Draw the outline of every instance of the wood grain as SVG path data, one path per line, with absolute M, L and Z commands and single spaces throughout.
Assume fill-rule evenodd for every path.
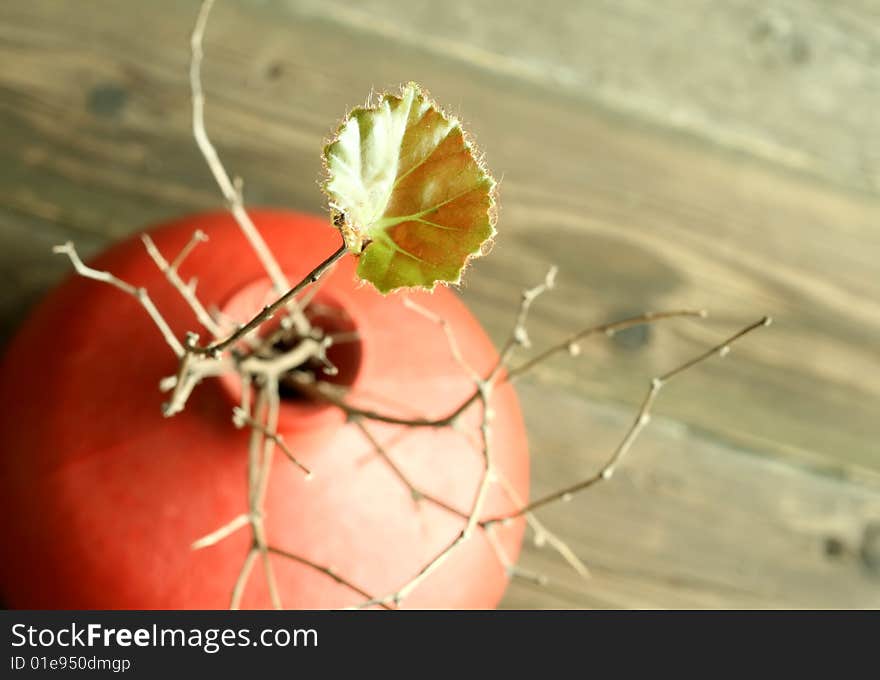
M 765 313 L 775 316 L 775 325 L 738 346 L 728 358 L 704 365 L 662 394 L 657 410 L 661 417 L 635 449 L 623 475 L 590 495 L 542 513 L 597 572 L 586 584 L 546 550 L 528 549 L 523 562 L 549 573 L 553 583 L 543 590 L 514 582 L 507 606 L 793 607 L 879 606 L 880 425 L 878 421 L 880 302 L 880 199 L 875 184 L 878 149 L 876 69 L 870 71 L 879 42 L 868 3 L 821 11 L 822 3 L 780 4 L 780 11 L 805 16 L 794 24 L 829 41 L 809 54 L 808 75 L 793 75 L 789 64 L 761 80 L 754 62 L 736 60 L 727 42 L 701 52 L 699 87 L 671 78 L 684 54 L 659 60 L 658 15 L 647 2 L 580 3 L 577 15 L 561 11 L 536 24 L 523 7 L 492 30 L 454 31 L 465 19 L 437 22 L 422 41 L 402 37 L 426 22 L 425 4 L 409 2 L 377 24 L 354 20 L 370 3 L 219 3 L 206 39 L 207 123 L 231 171 L 244 177 L 247 201 L 321 212 L 318 149 L 341 115 L 374 89 L 416 79 L 467 121 L 502 184 L 498 244 L 467 276 L 463 297 L 496 338 L 504 336 L 520 289 L 538 280 L 551 263 L 560 265 L 560 288 L 534 308 L 532 336 L 538 345 L 583 324 L 647 309 L 692 306 L 709 308 L 711 319 L 670 323 L 586 346 L 583 357 L 550 362 L 520 387 L 533 449 L 536 494 L 590 471 L 612 446 L 650 378 Z M 197 6 L 194 2 L 82 5 L 38 0 L 0 6 L 0 317 L 6 337 L 40 294 L 66 271 L 65 263 L 48 255 L 50 244 L 73 237 L 85 254 L 148 223 L 219 204 L 219 196 L 190 138 L 186 40 Z M 703 36 L 692 27 L 696 3 L 682 3 L 662 19 L 663 44 L 672 44 L 681 30 L 705 46 L 726 26 L 761 14 L 764 3 L 746 2 L 715 17 Z M 611 37 L 629 46 L 627 58 L 591 96 L 582 96 L 583 63 L 610 61 Z M 804 101 L 788 96 L 800 78 L 825 91 L 835 106 L 797 118 Z M 843 26 L 858 28 L 836 67 L 818 57 L 836 44 Z M 589 33 L 577 43 L 553 29 L 563 19 Z M 704 126 L 678 125 L 673 104 L 706 120 Z M 559 63 L 576 71 L 567 87 L 559 84 Z M 649 98 L 650 108 L 625 103 L 624 96 Z M 530 65 L 523 71 L 498 64 L 498 58 Z M 792 148 L 807 160 L 792 162 Z
M 676 0 L 660 3 L 650 0 L 552 0 L 540 3 L 519 3 L 514 12 L 505 0 L 443 2 L 441 11 L 433 0 L 411 0 L 403 12 L 396 0 L 287 0 L 287 8 L 297 15 L 325 16 L 379 39 L 400 42 L 504 76 L 509 76 L 616 111 L 620 111 L 687 133 L 727 149 L 745 152 L 784 167 L 872 193 L 880 192 L 880 121 L 875 112 L 880 90 L 880 5 L 874 0 L 853 0 L 831 3 L 820 0 L 793 0 L 718 2 L 711 0 Z

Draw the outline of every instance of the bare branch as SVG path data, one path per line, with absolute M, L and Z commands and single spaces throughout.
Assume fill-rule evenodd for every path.
M 184 261 L 199 243 L 206 242 L 209 240 L 207 235 L 200 229 L 196 229 L 191 238 L 184 246 L 171 263 L 170 268 L 177 272 Z
M 427 418 L 412 418 L 383 413 L 369 409 L 364 409 L 351 405 L 340 396 L 333 385 L 308 379 L 304 376 L 298 376 L 294 375 L 293 378 L 299 388 L 306 396 L 329 403 L 341 409 L 351 418 L 360 417 L 370 420 L 413 427 L 444 427 L 450 425 L 469 407 L 476 401 L 479 395 L 476 390 L 465 401 L 449 414 L 435 419 Z
M 397 606 L 421 583 L 447 560 L 457 547 L 470 537 L 462 530 L 452 541 L 419 570 L 417 574 L 395 592 L 382 598 L 372 598 L 356 606 L 355 609 L 362 609 L 377 605 L 385 607 L 391 604 Z
M 605 465 L 594 475 L 573 485 L 542 497 L 507 515 L 484 520 L 483 526 L 510 519 L 535 510 L 557 500 L 568 500 L 575 494 L 612 477 L 617 466 L 630 448 L 640 432 L 650 422 L 650 410 L 660 390 L 669 380 L 714 355 L 722 357 L 729 353 L 732 343 L 758 328 L 769 325 L 773 320 L 769 317 L 765 317 L 742 329 L 719 344 L 662 375 L 651 380 L 650 385 L 633 422 L 623 438 Z
M 298 300 L 298 303 L 301 309 L 306 309 L 310 307 L 315 297 L 321 289 L 323 285 L 324 278 L 322 278 L 309 287 Z M 328 274 L 335 267 L 335 263 L 328 269 Z
M 572 350 L 580 342 L 591 336 L 602 333 L 612 335 L 621 330 L 661 320 L 680 317 L 693 317 L 706 318 L 709 314 L 704 310 L 674 310 L 661 312 L 649 312 L 636 316 L 621 320 L 589 327 L 581 330 L 567 337 L 561 341 L 549 347 L 523 363 L 508 370 L 506 378 L 510 381 L 514 380 L 556 354 L 565 351 L 575 354 Z
M 529 512 L 524 514 L 527 522 L 533 533 L 533 541 L 536 547 L 541 547 L 546 544 L 550 545 L 572 568 L 577 573 L 583 578 L 591 578 L 591 572 L 570 546 L 557 535 L 549 530 L 533 513 Z M 517 506 L 525 505 L 525 500 L 519 495 L 511 483 L 500 472 L 496 471 L 496 479 L 507 497 Z M 494 528 L 494 523 L 483 527 L 488 530 Z
M 192 105 L 192 128 L 197 145 L 229 206 L 235 218 L 270 277 L 277 291 L 282 292 L 290 286 L 268 247 L 242 206 L 241 195 L 231 180 L 224 167 L 214 146 L 207 133 L 204 118 L 205 102 L 201 80 L 201 65 L 203 58 L 203 39 L 209 16 L 215 0 L 203 0 L 191 37 L 190 81 Z
M 518 578 L 529 581 L 541 586 L 545 586 L 548 580 L 546 576 L 542 574 L 536 573 L 519 566 L 509 557 L 496 533 L 497 525 L 490 525 L 483 528 L 488 541 L 499 562 L 506 572 L 512 578 Z
M 64 244 L 53 247 L 52 252 L 56 254 L 66 254 L 79 275 L 90 279 L 109 284 L 134 297 L 146 311 L 162 334 L 166 342 L 178 357 L 183 357 L 185 350 L 173 332 L 152 301 L 146 289 L 136 287 L 114 276 L 110 272 L 96 270 L 84 264 L 78 254 L 73 243 L 69 241 Z
M 240 529 L 245 527 L 250 523 L 251 519 L 247 514 L 241 514 L 225 525 L 214 531 L 193 542 L 191 546 L 192 550 L 198 550 L 215 544 L 230 536 Z
M 425 492 L 413 484 L 406 475 L 393 460 L 387 450 L 375 437 L 360 418 L 354 418 L 353 422 L 372 446 L 377 454 L 409 491 L 415 503 L 424 500 L 431 503 L 463 519 L 469 518 L 467 514 L 455 508 L 438 498 Z
M 307 566 L 323 574 L 356 593 L 361 596 L 366 598 L 371 601 L 375 599 L 367 592 L 341 576 L 329 567 L 318 564 L 301 556 L 292 553 L 273 546 L 267 546 L 268 552 L 272 553 Z M 386 609 L 392 609 L 388 605 L 378 602 L 374 603 Z
M 237 427 L 241 427 L 247 425 L 261 432 L 264 436 L 273 441 L 292 463 L 302 470 L 306 475 L 306 479 L 311 479 L 313 475 L 310 469 L 298 460 L 292 453 L 281 435 L 271 431 L 251 418 L 247 413 L 237 406 L 233 411 L 233 420 Z
M 542 587 L 547 585 L 548 579 L 545 574 L 536 573 L 514 564 L 508 570 L 509 575 L 513 578 L 518 578 L 522 580 L 530 582 Z
M 248 552 L 243 563 L 233 589 L 230 602 L 230 609 L 235 610 L 240 609 L 241 600 L 248 580 L 256 559 L 259 553 L 257 547 L 251 547 Z
M 434 496 L 425 492 L 415 485 L 391 458 L 387 450 L 375 437 L 360 418 L 355 418 L 353 422 L 360 430 L 373 447 L 378 456 L 387 464 L 394 474 L 409 491 L 416 503 L 423 501 L 428 502 L 464 520 L 469 520 L 469 515 Z M 517 567 L 508 556 L 494 530 L 496 526 L 492 525 L 485 528 L 486 535 L 492 549 L 502 566 L 509 574 L 544 584 L 547 580 L 542 576 L 534 576 L 530 578 L 528 572 Z M 522 503 L 516 499 L 515 503 Z M 561 544 L 567 549 L 564 543 Z
M 264 568 L 264 572 L 271 601 L 274 609 L 279 610 L 283 609 L 283 606 L 277 582 L 271 562 L 268 550 L 264 545 L 259 548 L 262 563 Z
M 256 480 L 250 498 L 254 541 L 260 553 L 272 604 L 275 609 L 282 609 L 281 601 L 267 549 L 268 544 L 263 519 L 263 512 L 275 448 L 277 426 L 280 406 L 277 381 L 268 379 L 261 390 L 266 406 L 265 424 L 252 432 L 262 434 L 262 458 L 259 463 Z
M 437 315 L 418 304 L 408 297 L 403 297 L 403 305 L 414 311 L 428 320 L 440 326 L 446 337 L 447 343 L 453 360 L 461 367 L 464 372 L 476 382 L 482 381 L 481 376 L 465 361 L 456 338 L 449 324 L 448 320 Z
M 543 293 L 555 287 L 555 281 L 558 270 L 556 266 L 551 266 L 547 273 L 543 282 L 535 287 L 529 289 L 525 289 L 522 293 L 521 301 L 517 317 L 508 342 L 508 346 L 516 344 L 526 348 L 531 347 L 531 343 L 528 333 L 526 324 L 529 312 L 532 304 L 537 297 Z M 502 351 L 502 355 L 506 352 Z
M 484 468 L 479 488 L 470 513 L 464 534 L 469 535 L 477 525 L 478 520 L 482 512 L 489 486 L 494 476 L 494 467 L 491 455 L 490 439 L 491 433 L 490 423 L 494 415 L 490 406 L 490 400 L 492 392 L 492 384 L 482 381 L 478 383 L 479 397 L 482 408 L 482 415 L 479 427 L 481 446 L 481 455 L 483 459 Z
M 227 357 L 216 358 L 218 359 L 200 357 L 190 354 L 185 354 L 180 361 L 177 375 L 163 379 L 160 383 L 160 389 L 164 391 L 173 390 L 168 402 L 163 405 L 163 416 L 168 417 L 175 415 L 183 410 L 194 388 L 205 378 L 219 376 L 235 369 L 234 363 Z
M 231 180 L 222 163 L 216 150 L 207 133 L 204 117 L 205 102 L 201 78 L 201 67 L 203 56 L 203 39 L 209 16 L 214 0 L 203 0 L 191 37 L 190 83 L 192 104 L 192 128 L 196 143 L 205 160 L 227 203 L 230 211 L 267 273 L 277 293 L 280 294 L 289 288 L 289 283 L 263 238 L 244 208 L 240 181 L 236 183 Z M 292 319 L 300 335 L 306 336 L 310 329 L 310 324 L 292 296 L 285 301 Z
M 285 353 L 270 357 L 263 357 L 253 354 L 240 361 L 239 367 L 242 371 L 271 378 L 277 381 L 283 375 L 295 369 L 313 357 L 319 357 L 325 352 L 329 341 L 317 341 L 307 337 L 299 343 L 296 347 Z
M 215 356 L 274 316 L 277 311 L 284 307 L 302 290 L 307 286 L 315 282 L 337 261 L 347 253 L 347 247 L 343 243 L 337 250 L 316 267 L 299 282 L 280 297 L 274 302 L 266 306 L 249 321 L 223 340 L 215 342 L 206 346 L 199 346 L 194 343 L 189 343 L 187 348 L 191 353 Z
M 241 370 L 239 373 L 240 381 L 241 395 L 239 409 L 242 412 L 247 415 L 250 413 L 250 406 L 252 395 L 252 381 L 251 376 Z
M 483 460 L 483 469 L 479 485 L 464 527 L 458 536 L 419 570 L 417 574 L 393 593 L 377 600 L 372 600 L 362 604 L 360 608 L 374 604 L 393 604 L 398 605 L 431 574 L 443 565 L 461 544 L 470 539 L 475 528 L 480 527 L 479 520 L 494 473 L 490 444 L 490 423 L 493 415 L 490 406 L 493 383 L 482 380 L 476 380 L 477 394 L 482 407 L 480 425 L 481 453 Z M 455 353 L 457 344 L 453 333 L 446 332 L 451 352 Z M 376 444 L 375 440 L 369 437 L 367 430 L 361 425 L 362 431 Z
M 144 233 L 141 238 L 148 253 L 169 282 L 189 305 L 199 322 L 216 338 L 223 334 L 220 327 L 208 313 L 196 295 L 194 286 L 183 282 L 178 273 L 176 265 L 170 265 L 162 255 L 149 235 Z M 191 247 L 205 238 L 203 233 L 197 230 L 191 239 L 175 260 L 175 264 L 181 261 Z
M 577 555 L 568 544 L 557 535 L 549 530 L 537 519 L 533 513 L 526 513 L 526 519 L 533 531 L 534 535 L 534 544 L 538 547 L 548 544 L 569 564 L 576 573 L 585 579 L 591 578 L 591 572 L 581 559 Z M 492 525 L 486 527 L 488 530 Z
M 563 341 L 549 347 L 533 358 L 505 372 L 500 372 L 496 366 L 484 380 L 491 383 L 515 379 L 558 352 L 566 350 L 574 343 L 600 333 L 611 333 L 628 328 L 667 319 L 682 317 L 706 317 L 705 311 L 687 310 L 676 310 L 656 313 L 650 312 L 637 316 L 585 328 L 568 337 Z M 325 401 L 341 409 L 351 417 L 360 417 L 370 420 L 413 427 L 443 427 L 451 425 L 479 398 L 479 389 L 475 389 L 460 405 L 446 415 L 435 418 L 419 418 L 403 417 L 368 409 L 359 408 L 349 403 L 336 393 L 332 386 L 319 382 L 298 381 L 298 385 L 307 396 Z M 508 343 L 507 347 L 513 347 L 513 343 Z

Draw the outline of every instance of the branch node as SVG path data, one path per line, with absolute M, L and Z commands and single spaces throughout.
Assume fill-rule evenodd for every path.
M 524 326 L 515 326 L 513 333 L 513 338 L 516 344 L 525 348 L 531 348 L 531 342 L 526 329 Z

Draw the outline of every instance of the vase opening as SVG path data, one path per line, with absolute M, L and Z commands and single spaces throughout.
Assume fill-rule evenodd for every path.
M 345 389 L 354 386 L 360 372 L 363 359 L 363 345 L 356 320 L 347 310 L 345 305 L 329 292 L 321 289 L 307 306 L 305 313 L 317 337 L 332 337 L 334 342 L 326 349 L 326 362 L 313 358 L 293 368 L 279 380 L 279 394 L 282 408 L 281 425 L 297 422 L 305 424 L 304 418 L 308 420 L 332 409 L 329 404 L 308 397 L 293 378 L 292 372 L 307 373 L 316 379 Z M 272 300 L 274 295 L 270 282 L 263 279 L 245 286 L 230 297 L 221 309 L 223 317 L 241 322 Z M 264 353 L 281 355 L 293 350 L 301 342 L 294 332 L 282 332 L 281 317 L 276 317 L 262 326 L 258 336 L 265 344 Z M 236 374 L 224 374 L 220 380 L 224 390 L 234 402 L 241 400 L 241 381 Z
M 362 358 L 362 345 L 355 322 L 343 307 L 327 296 L 318 296 L 305 311 L 308 320 L 321 337 L 332 338 L 333 342 L 326 352 L 326 362 L 313 358 L 293 370 L 310 373 L 316 379 L 349 389 L 354 383 L 359 372 Z M 299 387 L 289 374 L 280 380 L 279 391 L 281 398 L 286 401 L 309 402 Z M 297 342 L 292 336 L 280 339 L 272 347 L 281 354 L 296 348 Z

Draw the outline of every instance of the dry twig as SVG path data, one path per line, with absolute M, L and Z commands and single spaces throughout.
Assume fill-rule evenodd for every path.
M 109 284 L 134 297 L 146 311 L 162 334 L 166 342 L 178 357 L 183 357 L 185 350 L 173 332 L 164 318 L 155 306 L 146 289 L 136 287 L 116 277 L 109 272 L 96 270 L 84 264 L 78 254 L 73 243 L 69 241 L 64 244 L 53 247 L 52 252 L 56 254 L 65 254 L 70 260 L 75 270 L 80 276 Z

